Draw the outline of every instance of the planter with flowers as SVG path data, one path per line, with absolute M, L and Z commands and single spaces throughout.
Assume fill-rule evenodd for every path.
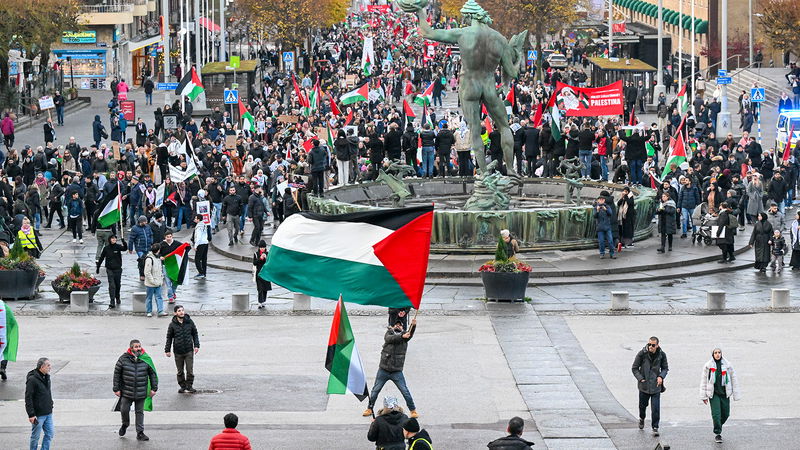
M 531 270 L 531 266 L 513 257 L 508 259 L 505 243 L 501 237 L 498 242 L 495 259 L 484 263 L 479 269 L 487 300 L 506 301 L 524 300 L 527 286 Z
M 51 284 L 54 290 L 59 297 L 60 301 L 66 302 L 70 301 L 70 294 L 75 291 L 88 291 L 89 301 L 92 302 L 94 296 L 100 288 L 101 281 L 86 271 L 81 269 L 76 261 L 69 270 L 57 276 Z
M 35 297 L 39 286 L 45 277 L 45 273 L 33 258 L 25 252 L 23 246 L 17 241 L 11 249 L 7 257 L 0 258 L 0 298 L 5 299 L 31 299 Z

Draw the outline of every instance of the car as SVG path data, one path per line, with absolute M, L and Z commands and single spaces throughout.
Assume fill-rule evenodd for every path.
M 785 110 L 779 114 L 779 115 L 776 127 L 776 144 L 775 148 L 782 156 L 782 153 L 786 147 L 788 133 L 792 132 L 792 141 L 791 148 L 794 148 L 798 139 L 800 139 L 800 110 Z
M 550 65 L 550 67 L 557 68 L 567 68 L 568 64 L 566 57 L 560 53 L 554 53 L 547 57 L 547 61 Z

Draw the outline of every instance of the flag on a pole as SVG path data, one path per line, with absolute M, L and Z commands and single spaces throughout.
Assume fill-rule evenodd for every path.
M 328 123 L 327 128 L 327 133 L 326 142 L 330 151 L 333 151 L 334 147 L 334 143 L 333 134 L 331 128 L 330 123 Z
M 353 111 L 351 108 L 348 112 L 344 125 L 344 126 L 348 126 L 352 123 L 353 119 Z
M 362 57 L 361 64 L 362 72 L 364 76 L 369 76 L 373 73 L 375 61 L 374 46 L 373 37 L 365 37 L 364 39 Z
M 794 139 L 794 124 L 793 122 L 789 133 L 787 136 L 787 140 L 786 144 L 782 158 L 783 161 L 789 161 L 791 156 L 793 137 Z
M 690 104 L 690 100 L 688 97 L 687 88 L 687 84 L 684 83 L 682 87 L 677 96 L 679 114 L 684 115 L 688 111 Z
M 651 143 L 650 141 L 646 141 L 645 143 L 646 151 L 647 156 L 651 156 L 651 157 L 655 155 L 655 148 Z
M 304 108 L 304 115 L 309 116 L 315 112 L 319 109 L 319 105 L 321 93 L 319 85 L 319 81 L 318 79 L 309 97 L 308 104 Z
M 433 123 L 430 117 L 430 115 L 427 109 L 427 106 L 423 106 L 423 112 L 421 120 L 420 125 L 423 126 L 427 123 L 432 129 L 433 127 Z
M 664 179 L 671 170 L 670 168 L 673 163 L 678 167 L 687 160 L 684 140 L 682 134 L 680 131 L 676 133 L 676 136 L 665 165 L 661 178 Z
M 98 218 L 98 222 L 102 227 L 107 228 L 121 220 L 121 209 L 122 201 L 118 185 L 118 191 L 115 197 L 114 197 L 108 201 L 102 210 Z
M 425 89 L 421 95 L 415 96 L 413 102 L 421 106 L 426 106 L 432 104 L 433 87 L 433 83 L 430 83 L 426 89 Z
M 340 102 L 345 105 L 349 105 L 361 101 L 368 101 L 369 97 L 369 83 L 364 83 L 359 87 L 354 90 L 349 92 L 345 94 L 340 97 Z
M 298 101 L 303 108 L 308 107 L 308 100 L 303 92 L 299 87 L 296 81 L 294 74 L 292 74 L 292 81 L 295 92 L 298 98 Z
M 334 116 L 338 116 L 342 114 L 336 103 L 334 99 L 330 93 L 326 94 L 328 95 L 331 107 L 331 111 Z
M 340 295 L 334 314 L 329 339 L 325 367 L 330 373 L 327 389 L 327 394 L 345 394 L 349 392 L 355 395 L 361 402 L 369 396 L 364 368 L 357 348 L 354 335 L 347 314 L 345 305 Z
M 419 307 L 427 271 L 433 216 L 433 205 L 425 206 L 365 211 L 339 215 L 325 215 L 303 211 L 287 218 L 275 232 L 267 261 L 259 275 L 291 291 L 334 300 L 341 295 L 348 302 L 394 307 Z
M 561 126 L 560 122 L 561 118 L 560 112 L 556 103 L 557 92 L 554 92 L 551 96 L 548 102 L 547 107 L 548 112 L 550 116 L 550 120 L 551 134 L 553 138 L 556 142 L 560 141 L 562 138 L 560 126 Z
M 4 301 L 0 300 L 0 359 L 10 361 L 16 361 L 18 347 L 19 335 L 18 325 L 12 310 Z
M 239 98 L 238 105 L 239 113 L 242 120 L 242 130 L 248 130 L 252 132 L 256 132 L 255 124 L 255 120 L 251 113 L 247 109 Z
M 190 71 L 186 73 L 178 85 L 174 93 L 181 96 L 180 98 L 188 97 L 192 102 L 204 91 L 204 87 L 194 67 L 192 67 Z
M 533 118 L 533 125 L 534 127 L 538 127 L 541 125 L 543 113 L 543 103 L 538 103 L 537 108 Z
M 416 116 L 412 108 L 405 98 L 403 101 L 403 112 L 405 116 L 407 121 L 409 120 L 414 121 L 412 120 L 416 118 Z
M 188 252 L 190 245 L 189 243 L 183 243 L 175 250 L 164 257 L 164 265 L 167 276 L 170 280 L 179 285 L 183 283 L 185 277 L 188 261 Z

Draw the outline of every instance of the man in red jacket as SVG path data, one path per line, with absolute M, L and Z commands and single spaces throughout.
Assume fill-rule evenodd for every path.
M 236 428 L 238 424 L 238 416 L 232 413 L 230 413 L 224 416 L 224 421 L 225 429 L 220 433 L 213 437 L 210 442 L 209 450 L 252 450 L 250 443 L 248 438 L 240 433 Z

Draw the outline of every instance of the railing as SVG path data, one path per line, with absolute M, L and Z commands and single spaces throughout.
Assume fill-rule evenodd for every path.
M 111 13 L 132 12 L 134 5 L 132 2 L 125 2 L 125 3 L 94 5 L 81 5 L 81 11 L 86 14 L 103 13 Z

